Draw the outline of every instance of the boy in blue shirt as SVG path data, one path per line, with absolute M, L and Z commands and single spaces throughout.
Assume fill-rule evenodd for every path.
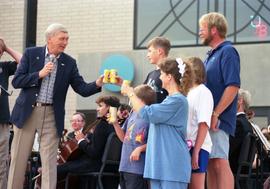
M 115 129 L 116 133 L 119 138 L 123 143 L 122 150 L 120 165 L 119 169 L 120 173 L 120 183 L 121 189 L 148 189 L 147 182 L 143 177 L 145 160 L 145 154 L 147 138 L 149 126 L 149 123 L 144 120 L 138 116 L 136 112 L 132 111 L 127 119 L 124 123 L 122 129 L 117 120 L 113 125 Z M 134 90 L 135 95 L 144 103 L 148 105 L 152 104 L 156 102 L 156 94 L 154 90 L 150 86 L 146 85 L 138 85 Z

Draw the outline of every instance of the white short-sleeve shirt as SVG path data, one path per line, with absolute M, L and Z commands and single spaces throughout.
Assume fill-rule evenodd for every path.
M 203 123 L 204 122 L 210 127 L 211 118 L 213 110 L 213 99 L 212 95 L 210 91 L 204 84 L 201 84 L 196 87 L 191 89 L 188 94 L 187 98 L 189 105 L 189 114 L 188 119 L 187 134 L 187 138 L 188 142 L 192 144 L 193 147 L 195 144 L 198 131 L 199 123 Z M 209 152 L 210 154 L 211 150 L 212 144 L 209 132 L 207 132 L 207 134 L 203 144 L 201 148 Z

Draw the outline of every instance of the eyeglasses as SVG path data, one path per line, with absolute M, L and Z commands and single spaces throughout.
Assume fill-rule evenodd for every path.
M 85 120 L 70 120 L 71 123 L 76 123 L 83 122 Z

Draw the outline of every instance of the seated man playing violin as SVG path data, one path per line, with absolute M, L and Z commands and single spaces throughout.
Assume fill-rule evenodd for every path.
M 79 130 L 75 132 L 75 138 L 78 144 L 78 148 L 82 151 L 78 158 L 64 163 L 57 166 L 57 174 L 58 180 L 66 177 L 68 173 L 73 172 L 71 173 L 90 171 L 98 171 L 101 165 L 101 160 L 107 139 L 110 133 L 114 132 L 114 127 L 106 121 L 106 116 L 109 111 L 110 106 L 119 108 L 120 102 L 118 98 L 113 96 L 101 96 L 96 100 L 97 106 L 97 120 L 89 127 L 83 130 Z

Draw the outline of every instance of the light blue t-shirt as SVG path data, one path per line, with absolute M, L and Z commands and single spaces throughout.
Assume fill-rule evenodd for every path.
M 160 180 L 181 182 L 188 183 L 190 182 L 191 168 L 191 160 L 188 148 L 186 142 L 186 136 L 188 113 L 188 103 L 186 97 L 179 93 L 172 95 L 168 96 L 162 103 L 158 104 L 154 104 L 149 106 L 145 106 L 140 110 L 139 115 L 145 120 L 150 122 L 150 126 L 148 136 L 145 165 L 144 176 L 145 178 L 156 179 Z
M 133 151 L 138 147 L 143 145 L 146 144 L 147 140 L 148 131 L 149 127 L 149 123 L 144 120 L 138 116 L 138 114 L 134 112 L 132 112 L 129 117 L 125 122 L 123 125 L 122 129 L 124 130 L 125 134 L 125 135 L 122 147 L 121 159 L 119 169 L 119 171 L 143 175 L 145 162 L 145 152 L 142 152 L 138 161 L 130 161 L 130 156 Z

